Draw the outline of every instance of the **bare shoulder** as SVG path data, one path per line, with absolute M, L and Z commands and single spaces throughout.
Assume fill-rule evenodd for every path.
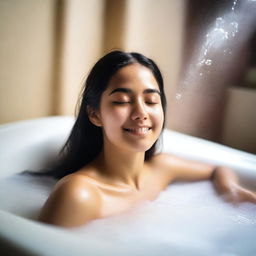
M 166 164 L 166 162 L 170 161 L 171 158 L 175 157 L 174 155 L 167 153 L 161 153 L 157 154 L 153 156 L 151 162 L 152 160 L 152 163 L 162 164 Z
M 100 217 L 101 205 L 101 196 L 99 191 L 96 186 L 89 182 L 87 180 L 84 176 L 77 174 L 73 174 L 66 176 L 59 181 L 58 181 L 53 190 L 42 209 L 38 220 L 48 223 L 63 226 L 75 226 L 84 224 L 88 221 Z
M 157 154 L 152 157 L 149 162 L 151 168 L 154 170 L 165 179 L 167 184 L 171 183 L 173 180 L 175 176 L 175 168 L 173 168 L 173 161 L 175 160 L 175 156 L 165 153 L 159 153 L 161 154 Z
M 211 175 L 214 168 L 214 166 L 206 163 L 201 162 L 188 159 L 170 154 L 166 153 L 162 153 L 154 156 L 151 161 L 151 164 L 157 168 L 162 170 L 166 174 L 167 180 L 168 178 L 170 183 L 171 182 L 175 180 L 180 180 L 193 181 L 200 180 L 209 179 Z
M 173 168 L 173 171 L 175 171 L 178 166 L 185 165 L 190 165 L 196 162 L 182 157 L 167 153 L 160 153 L 153 156 L 152 160 L 152 164 L 156 165 L 163 168 L 167 168 L 168 169 Z
M 174 155 L 166 153 L 160 153 L 155 155 L 154 155 L 150 161 L 150 163 L 154 166 L 166 170 L 164 169 L 168 169 L 168 170 L 174 165 L 176 161 L 183 161 L 185 160 Z

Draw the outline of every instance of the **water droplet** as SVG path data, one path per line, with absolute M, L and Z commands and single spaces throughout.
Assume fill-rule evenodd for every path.
M 235 9 L 235 7 L 237 3 L 237 0 L 235 0 L 233 3 L 233 5 L 231 9 L 233 12 Z
M 217 17 L 215 23 L 217 28 L 220 28 L 223 24 L 224 22 L 222 17 Z
M 205 62 L 205 65 L 209 65 L 208 66 L 212 65 L 212 60 L 211 59 L 207 59 Z
M 202 59 L 199 63 L 200 67 L 201 66 L 205 64 L 205 59 Z
M 178 100 L 180 100 L 182 95 L 180 93 L 176 93 L 175 98 Z
M 201 72 L 200 71 L 199 76 L 202 76 L 204 74 Z
M 230 22 L 231 32 L 231 34 L 234 38 L 235 36 L 238 31 L 238 23 L 236 22 Z

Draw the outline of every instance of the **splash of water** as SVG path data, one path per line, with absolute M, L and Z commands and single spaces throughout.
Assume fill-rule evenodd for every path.
M 256 5 L 256 0 L 250 0 L 242 1 L 234 0 L 230 9 L 225 12 L 222 16 L 217 17 L 212 25 L 208 29 L 200 48 L 196 55 L 194 55 L 189 65 L 184 78 L 181 82 L 175 96 L 176 100 L 182 99 L 182 94 L 187 88 L 195 86 L 202 86 L 213 72 L 217 77 L 221 72 L 221 68 L 227 68 L 231 59 L 236 53 L 234 49 L 238 45 L 242 45 L 249 37 L 256 27 L 255 17 Z

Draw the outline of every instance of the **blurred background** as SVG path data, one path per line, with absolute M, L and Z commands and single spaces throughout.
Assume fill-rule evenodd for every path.
M 57 115 L 74 115 L 76 103 L 84 81 L 90 69 L 101 56 L 114 49 L 140 52 L 156 61 L 163 74 L 168 102 L 167 127 L 174 130 L 213 141 L 252 153 L 256 153 L 256 17 L 256 1 L 252 0 L 233 1 L 227 0 L 0 0 L 0 124 L 22 120 Z

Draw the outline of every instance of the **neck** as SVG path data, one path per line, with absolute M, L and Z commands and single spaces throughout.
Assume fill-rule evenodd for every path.
M 135 189 L 138 190 L 140 189 L 140 179 L 144 166 L 144 162 L 145 152 L 124 152 L 119 149 L 110 147 L 111 149 L 104 146 L 103 150 L 99 156 L 98 161 L 100 164 L 100 168 L 104 171 L 104 175 L 108 176 L 115 183 L 121 185 L 126 185 Z

